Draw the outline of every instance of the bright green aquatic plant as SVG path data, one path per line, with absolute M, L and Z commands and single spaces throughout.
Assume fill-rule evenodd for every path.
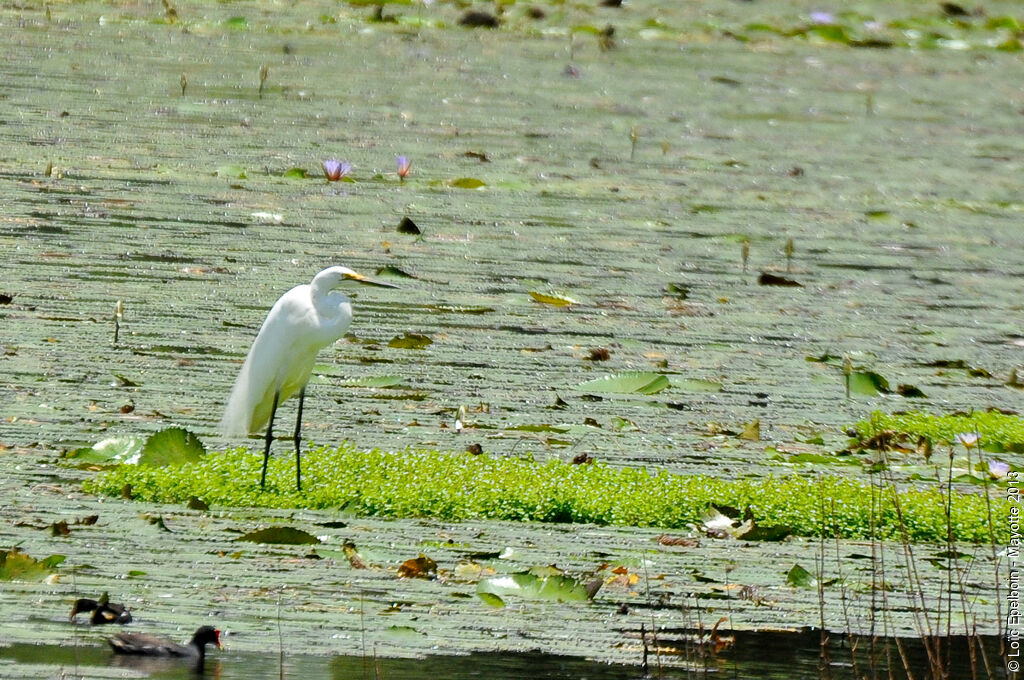
M 555 460 L 542 462 L 526 458 L 499 458 L 426 450 L 380 451 L 344 447 L 314 449 L 304 456 L 305 491 L 297 493 L 291 478 L 294 468 L 289 456 L 271 460 L 264 493 L 257 482 L 263 457 L 244 448 L 214 453 L 197 462 L 171 467 L 121 465 L 85 482 L 86 491 L 118 497 L 129 484 L 132 498 L 149 502 L 184 503 L 196 496 L 212 506 L 257 506 L 281 508 L 342 508 L 361 515 L 384 517 L 429 517 L 445 520 L 483 519 L 647 526 L 682 529 L 699 525 L 710 505 L 748 509 L 759 527 L 785 527 L 790 534 L 818 537 L 823 533 L 848 538 L 869 538 L 872 534 L 872 488 L 847 477 L 768 477 L 748 479 L 719 479 L 703 475 L 687 476 L 600 464 L 572 465 Z M 899 499 L 907 535 L 913 540 L 942 542 L 946 539 L 945 498 L 939 488 L 901 489 Z M 989 540 L 985 500 L 978 494 L 959 494 L 953 505 L 952 528 L 957 539 L 976 542 Z M 883 490 L 881 503 L 874 513 L 875 535 L 882 539 L 900 537 L 900 526 L 890 490 Z M 992 506 L 997 535 L 1006 527 L 1007 505 L 1000 500 Z
M 969 414 L 936 415 L 920 412 L 889 414 L 876 411 L 872 413 L 869 419 L 858 422 L 854 427 L 860 439 L 865 440 L 887 431 L 918 437 L 925 437 L 936 443 L 959 444 L 958 436 L 967 433 L 978 433 L 981 448 L 991 451 L 1024 451 L 1024 418 L 995 411 L 977 412 Z

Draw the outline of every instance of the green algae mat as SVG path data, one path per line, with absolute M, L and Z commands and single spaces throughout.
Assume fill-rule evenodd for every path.
M 1008 487 L 987 466 L 1020 464 L 1015 441 L 995 448 L 981 412 L 1021 412 L 1021 172 L 1020 9 L 1012 2 L 956 12 L 957 7 L 865 2 L 843 12 L 801 3 L 503 3 L 496 28 L 462 26 L 466 3 L 262 2 L 0 2 L 0 252 L 0 366 L 5 377 L 0 415 L 0 537 L 19 573 L 0 591 L 3 641 L 99 642 L 103 632 L 67 626 L 74 593 L 125 600 L 148 630 L 172 635 L 213 619 L 240 650 L 266 650 L 281 630 L 295 652 L 413 654 L 535 649 L 638 664 L 640 628 L 700 629 L 727 615 L 729 628 L 795 628 L 822 623 L 835 632 L 929 633 L 915 612 L 950 601 L 981 632 L 996 634 L 1006 592 L 989 543 L 914 543 L 790 536 L 781 541 L 743 540 L 743 506 L 672 528 L 473 519 L 369 517 L 344 504 L 315 510 L 165 504 L 85 493 L 100 473 L 61 456 L 110 438 L 145 437 L 171 426 L 186 427 L 217 453 L 244 443 L 219 438 L 215 424 L 247 348 L 274 299 L 330 264 L 342 264 L 400 285 L 398 290 L 359 291 L 349 337 L 321 353 L 307 395 L 303 430 L 316 446 L 350 442 L 356 450 L 478 452 L 491 459 L 579 462 L 736 483 L 834 477 L 872 488 L 933 493 L 952 476 L 956 493 L 990 497 L 1000 518 Z M 965 417 L 919 448 L 920 431 L 871 412 L 956 413 Z M 318 541 L 298 544 L 236 540 L 270 528 L 295 529 Z M 351 164 L 342 180 L 328 181 L 322 167 L 328 159 Z M 956 441 L 960 429 L 981 432 L 980 450 Z M 292 460 L 287 442 L 280 441 L 274 463 Z M 871 437 L 892 430 L 883 448 Z

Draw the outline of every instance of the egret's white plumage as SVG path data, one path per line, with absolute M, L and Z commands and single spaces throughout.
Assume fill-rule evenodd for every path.
M 390 284 L 374 281 L 346 267 L 332 266 L 318 273 L 309 284 L 296 286 L 281 296 L 273 306 L 260 329 L 243 365 L 227 403 L 220 426 L 224 435 L 239 436 L 258 432 L 267 426 L 264 467 L 264 479 L 272 434 L 274 412 L 279 404 L 296 393 L 300 394 L 299 415 L 296 424 L 295 437 L 297 472 L 297 486 L 302 487 L 298 470 L 302 400 L 318 351 L 341 338 L 352 320 L 351 300 L 337 288 L 348 282 L 394 287 Z

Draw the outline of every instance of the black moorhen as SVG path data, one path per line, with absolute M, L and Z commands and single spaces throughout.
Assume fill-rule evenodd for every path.
M 93 612 L 89 621 L 93 624 L 106 624 L 111 623 L 126 624 L 132 621 L 131 613 L 122 605 L 109 602 L 107 594 L 105 592 L 98 601 L 86 598 L 79 598 L 74 604 L 68 619 L 73 619 L 79 613 Z
M 167 639 L 145 634 L 138 634 L 120 633 L 107 640 L 115 653 L 129 655 L 157 657 L 174 657 L 194 660 L 198 666 L 205 658 L 205 645 L 214 643 L 218 648 L 222 648 L 219 635 L 220 631 L 211 626 L 203 626 L 198 628 L 189 643 L 181 645 Z

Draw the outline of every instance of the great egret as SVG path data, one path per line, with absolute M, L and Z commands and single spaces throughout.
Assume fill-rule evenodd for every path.
M 114 652 L 120 654 L 146 656 L 169 657 L 176 657 L 195 660 L 197 665 L 202 664 L 205 657 L 205 646 L 211 643 L 222 649 L 219 635 L 220 631 L 211 626 L 201 626 L 194 634 L 188 644 L 179 644 L 170 640 L 147 634 L 132 633 L 121 633 L 113 636 L 107 640 Z
M 227 435 L 244 435 L 256 433 L 266 424 L 264 456 L 261 478 L 261 489 L 265 488 L 265 480 L 271 445 L 274 415 L 279 404 L 297 392 L 299 399 L 294 435 L 297 490 L 301 490 L 300 440 L 304 394 L 318 351 L 340 339 L 352 320 L 351 300 L 337 289 L 348 282 L 395 288 L 393 284 L 376 281 L 343 266 L 332 266 L 318 273 L 310 283 L 294 287 L 279 298 L 263 323 L 242 367 L 227 403 L 221 423 L 221 431 Z

